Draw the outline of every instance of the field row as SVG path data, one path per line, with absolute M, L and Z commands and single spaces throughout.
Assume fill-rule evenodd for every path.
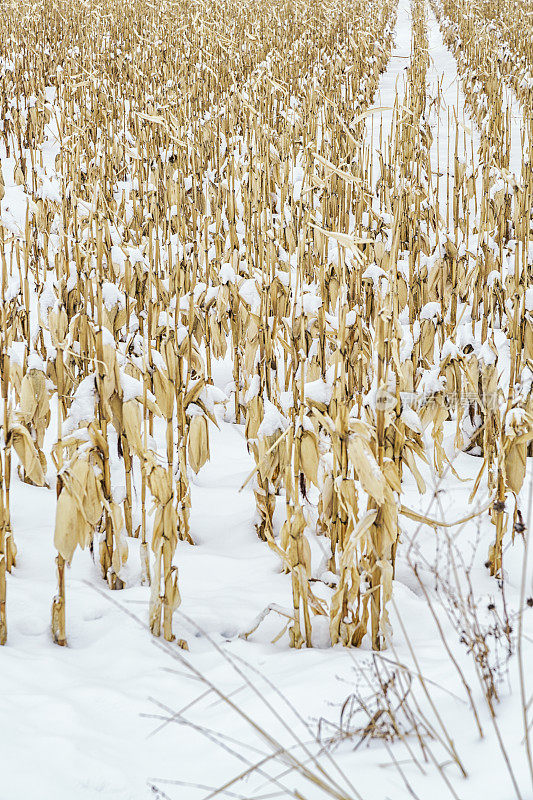
M 393 0 L 353 0 L 318 7 L 307 2 L 107 3 L 101 7 L 75 2 L 6 4 L 0 48 L 1 113 L 0 254 L 2 259 L 0 347 L 2 403 L 0 582 L 0 640 L 7 638 L 6 575 L 17 562 L 10 496 L 13 480 L 58 491 L 54 538 L 59 587 L 51 609 L 54 641 L 66 645 L 67 569 L 77 549 L 90 547 L 111 590 L 127 586 L 128 540 L 140 539 L 140 581 L 150 587 L 149 622 L 153 634 L 174 640 L 172 618 L 181 601 L 177 569 L 182 543 L 195 543 L 190 487 L 209 459 L 212 426 L 237 425 L 255 465 L 243 485 L 255 495 L 257 532 L 287 575 L 287 605 L 281 612 L 293 647 L 312 646 L 314 620 L 326 620 L 330 642 L 358 647 L 368 633 L 375 651 L 390 643 L 389 606 L 406 523 L 437 531 L 480 519 L 489 572 L 501 580 L 504 547 L 523 532 L 522 491 L 533 437 L 533 67 L 527 3 L 481 3 L 411 0 L 411 49 L 401 81 L 390 90 L 384 82 L 393 62 L 397 8 Z M 470 506 L 463 518 L 444 519 L 431 505 L 457 475 L 456 456 L 467 453 Z M 428 28 L 433 13 L 457 66 L 457 84 L 434 83 Z M 429 479 L 435 490 L 426 514 L 406 503 L 405 485 L 423 495 Z

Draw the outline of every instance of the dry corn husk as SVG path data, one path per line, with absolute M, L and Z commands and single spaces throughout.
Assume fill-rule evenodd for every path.
M 367 442 L 363 440 L 360 436 L 355 435 L 350 437 L 348 444 L 348 453 L 350 460 L 353 465 L 356 475 L 364 490 L 380 505 L 384 503 L 384 494 L 386 482 L 383 474 Z
M 57 502 L 54 541 L 54 546 L 67 563 L 71 563 L 76 547 L 86 548 L 90 542 L 103 513 L 103 497 L 100 483 L 95 474 L 94 469 L 87 458 L 77 460 L 62 476 L 62 487 Z
M 209 445 L 208 422 L 206 418 L 202 415 L 193 416 L 189 426 L 188 447 L 188 460 L 191 467 L 196 474 L 201 468 L 209 459 Z
M 318 477 L 319 455 L 317 438 L 315 434 L 307 430 L 303 430 L 299 439 L 300 455 L 300 467 L 308 482 L 312 483 L 318 487 Z
M 37 486 L 44 486 L 46 482 L 38 451 L 27 429 L 21 424 L 15 423 L 11 425 L 9 433 L 9 441 L 15 450 L 23 467 L 27 479 Z

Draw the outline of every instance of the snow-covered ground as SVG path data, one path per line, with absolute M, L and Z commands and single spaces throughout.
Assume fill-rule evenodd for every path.
M 290 651 L 285 638 L 271 645 L 284 620 L 273 613 L 246 642 L 237 637 L 269 603 L 290 606 L 290 578 L 281 574 L 276 557 L 255 535 L 253 494 L 249 486 L 238 492 L 252 465 L 240 428 L 219 418 L 220 430 L 212 432 L 212 457 L 192 486 L 192 530 L 197 546 L 179 545 L 180 587 L 183 599 L 175 624 L 177 634 L 189 640 L 189 654 L 152 638 L 146 627 L 147 591 L 132 572 L 130 588 L 110 594 L 88 553 L 78 553 L 68 574 L 68 649 L 52 644 L 49 627 L 49 604 L 55 589 L 53 536 L 54 492 L 25 486 L 15 479 L 13 490 L 13 522 L 20 554 L 17 568 L 9 579 L 9 644 L 1 650 L 2 700 L 0 707 L 4 772 L 1 799 L 125 798 L 135 800 L 151 796 L 148 778 L 172 797 L 192 799 L 205 794 L 191 784 L 218 786 L 270 752 L 262 738 L 207 682 L 287 747 L 294 737 L 309 745 L 320 717 L 339 723 L 340 703 L 357 688 L 365 695 L 371 694 L 363 676 L 372 681 L 372 657 L 367 645 L 356 651 L 328 647 L 318 628 L 314 650 Z M 415 573 L 402 556 L 394 583 L 393 647 L 382 656 L 421 674 L 470 777 L 461 779 L 457 767 L 445 766 L 444 772 L 462 799 L 508 797 L 509 779 L 467 650 L 459 644 L 460 632 L 441 616 L 443 635 L 468 679 L 486 737 L 480 740 L 460 677 L 447 655 Z M 335 760 L 364 798 L 401 798 L 409 796 L 385 748 L 377 742 L 354 753 L 350 739 L 334 751 Z M 480 618 L 489 624 L 494 620 L 487 607 L 498 591 L 483 565 L 492 525 L 475 521 L 452 532 L 459 551 L 475 564 L 471 572 Z M 516 655 L 503 675 L 497 721 L 527 797 L 528 778 L 523 757 Z M 447 559 L 447 534 L 442 530 L 435 534 L 408 521 L 403 538 L 404 556 L 412 543 L 411 557 L 429 591 L 435 582 L 429 567 L 443 570 Z M 408 751 L 399 743 L 392 750 L 421 797 L 449 798 L 450 790 L 431 764 L 424 764 L 424 774 L 410 763 Z M 469 487 L 451 476 L 446 482 L 447 495 L 454 498 L 452 510 L 434 502 L 431 515 L 451 522 L 473 511 L 468 502 Z M 505 552 L 507 605 L 511 616 L 518 603 L 523 545 L 519 539 Z M 263 776 L 235 789 L 237 796 L 258 797 L 276 791 Z M 280 779 L 287 798 L 291 787 L 300 785 L 305 797 L 323 797 L 323 793 L 291 775 Z M 413 479 L 405 494 L 405 504 L 425 512 L 431 495 L 420 499 Z M 480 460 L 463 454 L 454 464 L 460 477 L 474 474 Z M 413 691 L 434 725 L 438 725 L 416 678 Z M 156 732 L 164 717 L 175 712 L 184 715 Z M 324 755 L 320 763 L 349 790 Z M 283 774 L 283 766 L 276 762 L 265 774 Z M 524 618 L 526 633 L 533 634 L 533 619 Z M 448 761 L 441 747 L 430 743 L 442 761 Z M 525 662 L 530 664 L 531 644 L 526 639 Z M 191 786 L 174 786 L 164 781 L 190 782 Z M 31 748 L 31 770 L 23 768 Z M 140 563 L 133 550 L 128 563 Z M 218 732 L 207 739 L 204 728 Z M 296 710 L 312 729 L 307 731 Z
M 494 531 L 486 513 L 458 527 L 433 530 L 404 517 L 391 612 L 394 638 L 390 649 L 374 657 L 366 639 L 359 651 L 330 647 L 320 619 L 315 620 L 314 649 L 290 650 L 286 635 L 272 643 L 285 624 L 282 616 L 273 611 L 247 640 L 238 637 L 269 604 L 291 608 L 291 581 L 273 552 L 256 537 L 253 482 L 240 489 L 255 464 L 247 451 L 243 427 L 226 421 L 220 406 L 217 429 L 210 427 L 211 459 L 191 481 L 193 546 L 179 542 L 176 556 L 183 602 L 174 621 L 175 632 L 188 641 L 188 653 L 151 636 L 147 627 L 148 593 L 140 584 L 140 560 L 131 539 L 127 586 L 122 592 L 109 592 L 88 552 L 77 552 L 68 574 L 68 648 L 54 646 L 50 633 L 50 604 L 56 589 L 53 538 L 56 491 L 25 486 L 14 472 L 11 493 L 12 522 L 19 555 L 16 569 L 8 577 L 9 641 L 0 653 L 0 800 L 139 800 L 154 796 L 196 800 L 243 772 L 243 779 L 219 796 L 250 798 L 327 797 L 318 783 L 301 775 L 291 758 L 331 785 L 338 798 L 448 800 L 503 800 L 532 797 L 523 740 L 518 654 L 506 661 L 506 640 L 496 616 L 503 607 L 498 585 L 483 566 Z M 387 670 L 398 664 L 413 678 L 408 708 L 434 735 L 423 736 L 425 751 L 412 733 L 401 741 L 371 740 L 354 750 L 358 737 L 346 737 L 331 751 L 321 751 L 316 739 L 319 728 L 326 739 L 334 730 L 320 719 L 339 725 L 342 702 L 356 690 L 371 701 L 377 687 L 373 658 Z M 470 515 L 489 500 L 480 490 L 472 507 L 468 497 L 480 464 L 476 457 L 462 453 L 453 463 L 458 475 L 439 480 L 428 466 L 422 470 L 429 491 L 420 497 L 413 477 L 405 477 L 403 501 L 409 508 L 449 522 Z M 470 575 L 475 606 L 485 634 L 503 661 L 494 668 L 499 696 L 495 729 L 472 658 L 458 628 L 453 603 L 463 603 L 454 580 L 453 557 L 458 576 Z M 428 15 L 431 64 L 428 78 L 431 92 L 439 82 L 446 105 L 468 126 L 454 60 L 444 46 L 432 11 Z M 391 106 L 403 97 L 402 74 L 410 56 L 410 3 L 400 0 L 396 33 L 396 47 L 380 85 L 376 105 Z M 521 536 L 505 547 L 505 603 L 516 643 L 524 547 Z M 13 163 L 2 157 L 7 194 L 2 204 L 2 223 L 13 230 L 24 225 L 25 197 L 13 181 Z M 533 614 L 523 617 L 522 658 L 530 697 Z M 214 383 L 224 392 L 232 377 L 228 359 L 214 366 Z M 446 144 L 434 137 L 432 162 L 446 163 Z M 533 472 L 529 463 L 523 498 L 524 521 Z M 382 113 L 384 141 L 391 123 L 392 112 Z M 54 158 L 53 126 L 47 146 L 49 164 Z M 321 541 L 310 542 L 317 565 L 320 559 Z M 449 587 L 449 616 L 443 610 L 445 587 Z M 468 777 L 453 762 L 449 750 L 454 750 Z M 471 704 L 475 706 L 483 733 L 481 738 Z M 526 594 L 533 592 L 528 564 Z M 517 792 L 504 758 L 509 758 Z M 441 124 L 446 125 L 447 110 L 441 111 Z M 445 433 L 454 439 L 454 422 Z M 374 115 L 374 136 L 381 116 Z M 288 750 L 276 754 L 278 742 Z M 245 778 L 252 764 L 261 765 Z

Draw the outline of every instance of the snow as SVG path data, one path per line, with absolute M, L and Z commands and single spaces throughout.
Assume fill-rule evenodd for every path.
M 269 437 L 280 431 L 286 430 L 288 422 L 273 404 L 269 401 L 265 399 L 264 404 L 264 416 L 257 433 L 258 438 Z
M 83 423 L 90 423 L 94 418 L 96 388 L 95 384 L 96 378 L 95 374 L 90 374 L 81 381 L 74 395 L 69 413 L 64 422 L 63 429 L 63 434 L 68 435 L 78 428 Z
M 323 403 L 328 405 L 332 396 L 332 387 L 323 380 L 319 379 L 311 382 L 307 382 L 304 386 L 304 394 L 305 398 L 318 403 Z

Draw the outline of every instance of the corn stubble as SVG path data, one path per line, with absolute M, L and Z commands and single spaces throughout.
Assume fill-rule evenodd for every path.
M 312 618 L 326 618 L 332 643 L 358 647 L 367 633 L 375 650 L 387 646 L 395 561 L 401 556 L 401 527 L 403 478 L 411 472 L 420 493 L 426 491 L 421 462 L 441 477 L 454 468 L 444 442 L 444 423 L 455 422 L 455 451 L 480 456 L 471 501 L 484 481 L 493 496 L 489 515 L 495 530 L 487 560 L 491 575 L 502 577 L 503 540 L 518 530 L 520 494 L 533 435 L 533 297 L 531 283 L 533 234 L 533 37 L 523 35 L 519 3 L 430 1 L 448 47 L 455 54 L 469 114 L 480 133 L 479 149 L 465 125 L 453 118 L 436 135 L 448 144 L 445 164 L 429 118 L 444 101 L 428 92 L 427 1 L 412 0 L 412 48 L 404 97 L 393 105 L 391 130 L 385 131 L 375 103 L 379 79 L 390 59 L 396 13 L 394 0 L 349 0 L 320 6 L 277 0 L 195 4 L 112 0 L 103 14 L 77 0 L 52 4 L 5 2 L 2 49 L 2 137 L 11 174 L 0 173 L 0 206 L 8 179 L 26 198 L 24 226 L 2 219 L 0 348 L 3 440 L 0 462 L 0 643 L 7 641 L 6 575 L 16 563 L 9 504 L 13 451 L 21 480 L 43 488 L 52 465 L 57 472 L 56 551 L 58 590 L 51 611 L 55 642 L 66 645 L 66 569 L 77 549 L 93 548 L 110 590 L 124 588 L 129 537 L 140 538 L 142 584 L 150 585 L 149 623 L 152 634 L 174 640 L 172 617 L 181 602 L 178 581 L 179 543 L 195 540 L 189 524 L 190 472 L 198 473 L 209 458 L 209 427 L 217 424 L 216 404 L 224 402 L 226 422 L 242 425 L 255 468 L 252 475 L 258 537 L 275 552 L 291 581 L 290 646 L 312 646 Z M 509 172 L 510 113 L 505 98 L 512 92 L 520 109 L 521 173 Z M 213 386 L 213 364 L 231 358 L 233 382 L 225 396 Z M 325 544 L 325 570 L 316 578 L 308 537 L 315 531 Z M 50 465 L 44 450 L 52 409 L 57 421 Z M 505 14 L 505 40 L 496 42 L 490 20 Z M 285 507 L 281 531 L 276 529 L 275 510 L 279 498 Z M 151 497 L 155 514 L 150 530 L 146 510 Z

